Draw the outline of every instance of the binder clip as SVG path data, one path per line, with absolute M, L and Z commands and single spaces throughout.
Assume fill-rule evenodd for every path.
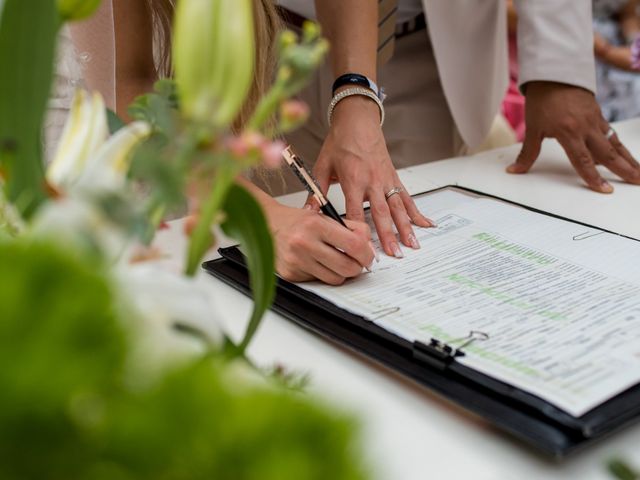
M 462 350 L 476 340 L 482 341 L 488 339 L 489 335 L 483 332 L 471 330 L 468 336 L 451 341 L 451 344 L 459 342 L 463 342 L 460 346 L 454 347 L 433 337 L 428 345 L 418 340 L 414 341 L 413 346 L 413 358 L 427 365 L 442 371 L 445 370 L 456 358 L 466 355 Z

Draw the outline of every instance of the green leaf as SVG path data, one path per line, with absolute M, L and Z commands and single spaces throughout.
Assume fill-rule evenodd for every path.
M 112 110 L 107 108 L 107 117 L 109 132 L 112 136 L 113 135 L 126 125 L 124 121 Z
M 178 101 L 175 84 L 174 80 L 162 79 L 154 84 L 154 92 L 138 96 L 128 108 L 128 113 L 133 119 L 148 122 L 156 130 L 160 131 L 169 138 L 175 137 L 177 132 Z
M 612 459 L 608 464 L 608 469 L 611 474 L 616 478 L 620 480 L 636 480 L 640 479 L 640 475 L 638 472 L 634 472 L 629 466 L 622 461 L 618 459 Z
M 223 209 L 227 215 L 221 226 L 225 234 L 239 241 L 246 258 L 250 276 L 250 282 L 253 295 L 254 307 L 245 336 L 239 347 L 241 354 L 245 350 L 255 333 L 264 314 L 271 305 L 274 299 L 276 282 L 275 271 L 275 256 L 273 242 L 263 211 L 253 196 L 243 188 L 234 183 L 228 192 Z
M 6 0 L 0 4 L 2 11 L 0 19 L 0 84 L 0 159 L 7 175 L 6 189 L 8 198 L 20 209 L 23 215 L 29 216 L 45 198 L 44 173 L 42 158 L 41 130 L 52 82 L 55 47 L 61 20 L 54 0 Z

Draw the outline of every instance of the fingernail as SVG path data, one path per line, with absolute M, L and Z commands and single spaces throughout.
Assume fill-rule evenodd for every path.
M 603 179 L 601 183 L 603 193 L 612 193 L 613 191 L 614 190 L 612 185 L 607 181 Z
M 365 267 L 365 268 L 368 273 L 372 273 L 374 268 L 374 263 L 372 260 L 372 263 L 367 267 Z
M 375 247 L 371 241 L 369 241 L 369 245 L 371 250 L 374 255 L 375 262 L 378 263 L 380 260 L 380 256 L 378 252 Z M 372 263 L 373 265 L 373 262 Z
M 404 255 L 402 251 L 397 243 L 393 242 L 391 245 L 392 250 L 394 255 L 394 257 L 399 259 L 404 258 Z
M 522 173 L 522 171 L 519 166 L 519 165 L 514 163 L 514 164 L 509 165 L 506 169 L 507 173 Z
M 427 222 L 431 224 L 432 227 L 437 227 L 437 225 L 435 221 L 428 217 L 424 217 L 424 218 Z
M 410 244 L 413 249 L 420 249 L 420 245 L 417 239 L 414 234 L 411 234 L 408 238 Z

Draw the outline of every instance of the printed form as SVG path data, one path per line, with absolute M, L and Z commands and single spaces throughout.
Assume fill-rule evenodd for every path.
M 436 221 L 438 228 L 414 230 L 423 248 L 415 251 L 404 247 L 405 259 L 395 259 L 383 255 L 372 271 L 339 287 L 307 282 L 299 286 L 367 319 L 409 341 L 419 340 L 428 343 L 433 338 L 453 345 L 472 331 L 484 332 L 490 338 L 474 342 L 462 350 L 467 354 L 456 360 L 485 374 L 540 397 L 572 415 L 578 417 L 640 381 L 640 242 L 534 212 L 503 202 L 448 189 L 416 198 L 418 208 Z

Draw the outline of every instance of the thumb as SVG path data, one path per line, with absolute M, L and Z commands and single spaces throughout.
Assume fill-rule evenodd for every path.
M 523 174 L 528 172 L 538 157 L 540 153 L 542 141 L 542 137 L 534 133 L 526 132 L 522 148 L 515 162 L 507 167 L 507 172 L 514 174 Z
M 326 196 L 329 188 L 330 182 L 330 172 L 328 168 L 324 168 L 319 161 L 313 171 L 314 175 L 314 178 L 322 193 Z M 320 206 L 311 194 L 309 194 L 305 203 L 305 208 L 311 208 L 319 212 Z

